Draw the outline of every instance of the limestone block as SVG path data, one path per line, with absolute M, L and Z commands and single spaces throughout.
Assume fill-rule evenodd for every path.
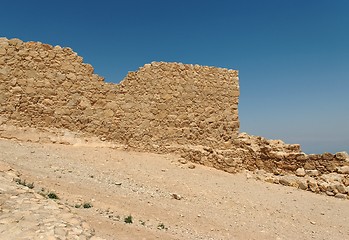
M 7 76 L 10 72 L 11 71 L 10 68 L 5 66 L 6 67 L 1 67 L 0 70 L 0 77 L 2 77 L 3 75 L 3 77 Z
M 307 174 L 306 173 L 304 169 L 305 168 L 298 168 L 295 173 L 297 175 L 295 176 L 303 177 Z
M 320 193 L 320 189 L 319 188 L 316 180 L 312 178 L 308 179 L 308 186 L 310 190 L 310 191 L 318 193 L 319 191 Z
M 305 170 L 307 176 L 314 177 L 321 175 L 320 174 L 318 170 Z
M 7 52 L 5 48 L 0 48 L 0 56 L 6 55 Z
M 22 88 L 18 86 L 14 87 L 11 89 L 11 91 L 14 95 L 15 94 L 22 93 Z
M 334 157 L 334 155 L 330 153 L 327 152 L 322 154 L 322 159 L 327 160 L 332 160 Z
M 310 160 L 316 160 L 321 159 L 321 155 L 317 154 L 309 154 L 308 156 Z
M 279 179 L 279 183 L 283 185 L 288 186 L 298 187 L 299 185 L 297 179 L 297 177 L 289 175 L 285 175 L 287 176 L 281 176 Z
M 14 38 L 12 39 L 11 39 L 8 41 L 9 45 L 15 46 L 19 46 L 24 43 L 22 42 L 24 41 L 19 40 L 21 39 Z
M 296 180 L 298 185 L 298 189 L 299 188 L 303 190 L 307 190 L 308 188 L 308 181 L 306 179 L 302 178 L 297 178 L 297 180 Z
M 341 166 L 343 167 L 338 167 L 337 170 L 338 173 L 345 174 L 349 174 L 349 166 Z
M 335 158 L 342 161 L 348 161 L 349 163 L 349 157 L 348 153 L 343 151 L 344 152 L 338 152 L 335 154 Z
M 72 73 L 70 73 L 65 76 L 70 80 L 71 80 L 75 81 L 77 78 L 76 74 Z

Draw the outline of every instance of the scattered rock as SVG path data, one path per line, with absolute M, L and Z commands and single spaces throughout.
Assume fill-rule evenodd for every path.
M 272 176 L 266 176 L 264 180 L 265 182 L 274 183 L 279 183 L 279 180 Z
M 309 180 L 308 178 L 308 186 L 311 191 L 314 192 L 318 193 L 320 190 L 318 186 L 317 181 L 314 179 L 310 178 Z
M 174 193 L 171 195 L 174 199 L 179 200 L 183 199 L 182 198 L 182 196 L 178 194 Z
M 312 177 L 320 176 L 319 175 L 319 171 L 317 170 L 305 170 L 306 175 Z
M 188 168 L 191 169 L 195 169 L 196 166 L 194 164 L 190 164 L 189 166 L 188 164 Z
M 298 168 L 295 173 L 297 175 L 295 176 L 303 177 L 307 174 L 306 173 L 304 169 L 305 168 Z
M 338 192 L 343 194 L 347 193 L 347 191 L 346 187 L 342 184 L 336 184 L 335 186 L 335 190 L 336 188 Z
M 329 190 L 329 188 L 330 184 L 324 181 L 320 180 L 319 182 L 318 180 L 318 186 L 321 192 L 325 192 Z
M 302 189 L 303 190 L 307 190 L 308 188 L 308 181 L 306 179 L 302 178 L 298 178 L 297 180 L 298 188 Z
M 283 176 L 279 178 L 280 185 L 281 184 L 287 186 L 289 186 L 298 187 L 297 178 L 295 176 L 287 175 L 285 176 Z
M 178 159 L 178 163 L 179 162 L 182 164 L 187 164 L 188 162 L 189 161 L 183 158 L 179 158 L 181 159 Z
M 347 199 L 347 195 L 346 194 L 338 193 L 334 196 L 337 198 L 343 199 Z
M 334 196 L 335 194 L 334 193 L 330 191 L 326 191 L 325 193 L 329 196 Z

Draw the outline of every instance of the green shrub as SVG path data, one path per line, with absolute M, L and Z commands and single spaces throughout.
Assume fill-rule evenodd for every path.
M 53 192 L 51 192 L 47 194 L 47 197 L 51 199 L 59 199 L 59 197 Z
M 92 204 L 88 203 L 84 203 L 83 206 L 83 208 L 91 208 L 92 206 Z
M 126 217 L 125 216 L 124 221 L 125 223 L 132 224 L 133 222 L 133 217 L 130 215 Z

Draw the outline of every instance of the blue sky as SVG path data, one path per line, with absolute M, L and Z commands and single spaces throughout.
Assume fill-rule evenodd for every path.
M 32 1 L 17 0 L 1 2 L 0 35 L 9 38 L 17 37 L 25 41 L 38 41 L 54 45 L 69 46 L 95 67 L 95 72 L 105 77 L 108 82 L 118 82 L 124 78 L 128 71 L 133 71 L 147 63 L 154 61 L 172 61 L 230 68 L 239 70 L 241 95 L 239 108 L 241 131 L 274 139 L 281 139 L 288 143 L 300 143 L 304 152 L 311 153 L 349 151 L 349 0 L 260 0 L 228 1 L 182 0 L 170 1 L 162 0 L 86 1 L 78 0 L 44 1 L 40 0 Z

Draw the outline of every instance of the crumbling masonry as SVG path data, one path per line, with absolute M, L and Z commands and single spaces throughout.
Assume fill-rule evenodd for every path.
M 0 38 L 0 125 L 4 124 L 37 128 L 62 128 L 126 145 L 130 148 L 155 152 L 174 152 L 191 161 L 229 172 L 235 172 L 245 169 L 253 170 L 262 169 L 274 174 L 293 173 L 298 169 L 317 170 L 321 174 L 329 174 L 349 165 L 349 158 L 346 153 L 310 155 L 303 154 L 298 144 L 285 144 L 281 141 L 268 140 L 239 133 L 238 103 L 239 97 L 239 86 L 238 71 L 220 68 L 176 63 L 153 62 L 142 67 L 137 72 L 130 72 L 120 84 L 105 83 L 103 78 L 93 73 L 94 69 L 91 65 L 83 63 L 83 59 L 70 49 L 36 42 L 23 42 L 17 39 Z

